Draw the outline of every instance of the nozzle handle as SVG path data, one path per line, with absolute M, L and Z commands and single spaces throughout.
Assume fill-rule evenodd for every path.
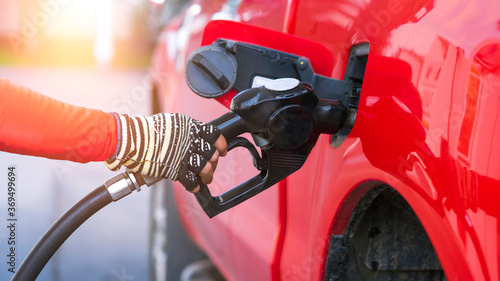
M 211 218 L 241 203 L 263 191 L 277 183 L 302 167 L 306 160 L 310 150 L 299 150 L 293 151 L 280 149 L 274 146 L 268 147 L 262 150 L 263 157 L 256 158 L 254 152 L 241 142 L 234 145 L 228 145 L 228 151 L 233 148 L 240 146 L 245 147 L 251 152 L 254 157 L 254 163 L 262 161 L 254 166 L 261 169 L 260 173 L 249 180 L 220 195 L 214 196 L 213 197 L 207 185 L 200 184 L 200 191 L 194 194 L 198 202 L 206 214 Z
M 209 124 L 217 127 L 221 130 L 223 135 L 228 143 L 233 139 L 246 132 L 247 128 L 245 121 L 241 117 L 235 113 L 231 111 L 215 119 L 208 123 Z

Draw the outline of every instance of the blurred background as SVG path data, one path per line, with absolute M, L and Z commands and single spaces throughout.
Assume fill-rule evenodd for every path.
M 0 64 L 11 64 L 65 66 L 93 66 L 97 64 L 124 67 L 142 67 L 147 65 L 151 49 L 154 44 L 158 28 L 162 20 L 158 13 L 164 1 L 130 0 L 115 1 L 111 0 L 0 0 Z
M 151 74 L 147 67 L 161 27 L 182 8 L 181 0 L 107 0 L 0 0 L 0 76 L 65 102 L 106 111 L 125 111 L 131 115 L 150 114 L 150 84 Z M 71 236 L 46 267 L 37 280 L 95 280 L 116 281 L 149 280 L 149 222 L 150 189 L 146 188 L 106 207 L 96 214 Z M 9 251 L 7 221 L 7 168 L 15 165 L 17 190 L 16 269 L 35 243 L 58 217 L 84 196 L 116 174 L 108 170 L 102 162 L 98 163 L 79 164 L 0 152 L 0 182 L 4 187 L 0 192 L 0 280 L 10 280 L 12 273 L 8 272 L 7 257 Z

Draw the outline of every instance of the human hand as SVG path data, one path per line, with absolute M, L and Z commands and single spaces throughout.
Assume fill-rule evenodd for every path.
M 182 114 L 167 114 L 163 113 L 145 117 L 143 116 L 133 117 L 114 113 L 119 123 L 118 136 L 119 140 L 116 153 L 106 161 L 106 166 L 112 170 L 117 170 L 123 165 L 132 171 L 145 175 L 161 178 L 168 178 L 179 181 L 189 191 L 194 193 L 199 190 L 200 179 L 203 184 L 208 184 L 212 182 L 214 173 L 220 156 L 225 156 L 227 152 L 227 144 L 219 129 L 215 127 L 196 120 Z

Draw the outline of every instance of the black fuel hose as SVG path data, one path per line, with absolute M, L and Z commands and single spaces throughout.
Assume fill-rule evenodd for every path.
M 76 204 L 57 220 L 37 243 L 29 253 L 14 275 L 11 281 L 28 281 L 35 280 L 48 262 L 58 249 L 73 232 L 89 218 L 98 211 L 113 201 L 113 199 L 104 184 L 90 193 Z

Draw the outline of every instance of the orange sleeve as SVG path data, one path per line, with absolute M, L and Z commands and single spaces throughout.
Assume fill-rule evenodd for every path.
M 84 163 L 91 161 L 103 161 L 110 157 L 115 151 L 117 142 L 117 128 L 114 116 L 110 113 L 105 113 L 99 110 L 85 108 L 67 104 L 13 83 L 6 79 L 0 77 L 0 150 L 15 153 Z

